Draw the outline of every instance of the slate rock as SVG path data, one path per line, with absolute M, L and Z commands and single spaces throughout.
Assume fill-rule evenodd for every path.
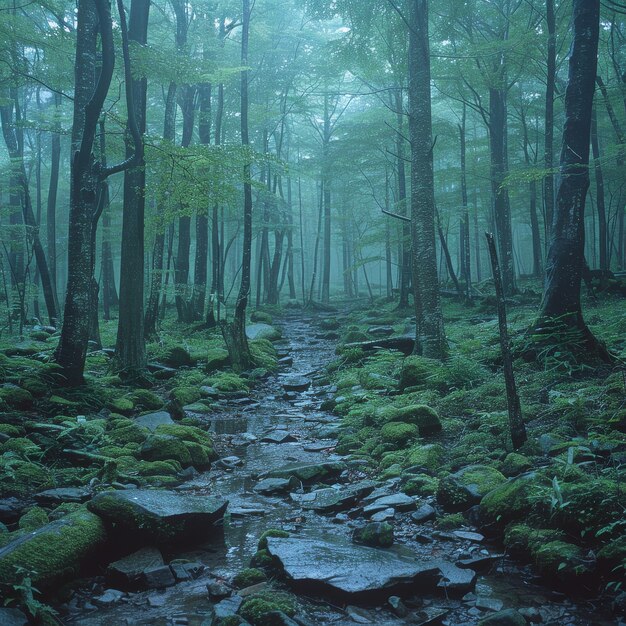
M 28 626 L 29 621 L 25 614 L 21 611 L 15 608 L 0 608 L 0 625 L 5 626 Z
M 214 581 L 206 585 L 209 597 L 213 601 L 218 602 L 226 598 L 230 597 L 232 593 L 231 589 L 224 584 L 217 581 Z
M 113 605 L 118 603 L 126 595 L 122 591 L 114 589 L 106 589 L 100 596 L 93 598 L 93 603 L 99 606 L 104 607 Z
M 323 462 L 319 463 L 303 463 L 289 464 L 280 468 L 261 473 L 258 478 L 284 478 L 288 479 L 292 476 L 304 482 L 319 481 L 329 477 L 336 476 L 346 469 L 346 465 L 341 462 Z
M 393 528 L 388 522 L 371 522 L 360 528 L 355 529 L 352 536 L 353 543 L 375 547 L 388 548 L 394 543 L 394 533 Z
M 215 615 L 216 619 L 221 619 L 237 613 L 243 602 L 243 598 L 238 595 L 233 595 L 222 600 L 214 605 Z
M 303 376 L 290 376 L 284 380 L 283 385 L 284 390 L 288 392 L 300 392 L 308 390 L 312 384 L 311 380 Z
M 470 569 L 462 569 L 449 562 L 442 561 L 438 564 L 441 575 L 441 579 L 437 587 L 445 589 L 448 594 L 457 596 L 465 594 L 474 589 L 477 577 L 476 572 Z
M 264 435 L 260 440 L 261 442 L 279 444 L 288 443 L 297 441 L 297 439 L 291 434 L 285 430 L 274 430 Z
M 284 493 L 297 486 L 292 479 L 276 478 L 266 478 L 257 483 L 252 489 L 256 492 L 265 495 L 269 495 L 277 493 Z
M 411 496 L 401 493 L 390 495 L 379 498 L 369 505 L 364 508 L 364 513 L 374 513 L 387 508 L 393 508 L 398 511 L 410 511 L 416 509 L 416 502 Z
M 496 598 L 489 597 L 483 596 L 478 596 L 475 603 L 475 607 L 481 610 L 487 610 L 497 612 L 502 610 L 504 605 L 503 601 Z
M 232 456 L 225 457 L 218 460 L 215 464 L 217 467 L 221 467 L 227 469 L 233 469 L 244 464 L 240 457 L 232 455 Z
M 34 498 L 38 503 L 46 505 L 55 505 L 67 502 L 72 503 L 81 503 L 85 502 L 91 498 L 91 493 L 88 489 L 77 487 L 68 487 L 66 488 L 55 488 L 46 490 L 39 493 L 35 494 Z
M 464 540 L 478 543 L 483 542 L 485 538 L 482 534 L 474 532 L 462 531 L 453 531 L 453 535 L 460 539 Z
M 397 616 L 402 618 L 408 616 L 408 610 L 399 596 L 390 596 L 387 601 L 393 612 Z
M 393 519 L 395 516 L 395 509 L 391 508 L 387 508 L 374 514 L 370 518 L 372 522 L 384 522 Z
M 317 587 L 322 591 L 350 596 L 369 595 L 375 592 L 387 592 L 405 584 L 432 584 L 433 578 L 439 571 L 437 565 L 429 561 L 420 559 L 410 550 L 401 546 L 395 546 L 386 550 L 352 544 L 339 537 L 327 536 L 323 538 L 281 538 L 269 537 L 267 541 L 269 554 L 274 556 L 281 565 L 287 581 L 293 585 L 306 588 Z
M 278 341 L 281 337 L 281 332 L 269 324 L 259 323 L 255 324 L 250 324 L 246 325 L 246 335 L 249 340 L 262 339 L 260 338 L 267 339 L 271 341 Z
M 148 429 L 153 432 L 161 425 L 175 424 L 168 412 L 164 411 L 159 411 L 157 412 L 149 413 L 138 417 L 134 420 L 137 425 Z
M 164 541 L 197 539 L 210 533 L 214 523 L 222 519 L 229 501 L 214 497 L 185 494 L 164 490 L 145 490 L 139 489 L 130 491 L 109 491 L 100 493 L 88 503 L 89 509 L 123 532 L 133 532 L 156 541 Z
M 526 620 L 519 612 L 513 609 L 507 609 L 507 610 L 496 612 L 484 618 L 479 621 L 479 626 L 526 626 Z
M 164 562 L 160 551 L 153 547 L 145 547 L 129 555 L 110 564 L 107 569 L 107 579 L 116 586 L 126 589 L 138 589 L 143 587 L 143 580 L 142 575 L 145 570 L 157 567 L 163 566 Z
M 169 566 L 165 565 L 153 567 L 144 570 L 143 575 L 146 587 L 150 589 L 160 589 L 172 586 L 176 584 L 175 578 Z
M 427 522 L 432 520 L 436 518 L 436 510 L 432 506 L 428 504 L 424 504 L 411 514 L 411 518 L 414 522 L 419 524 Z
M 300 504 L 303 509 L 312 510 L 322 513 L 326 513 L 339 512 L 352 507 L 362 497 L 371 491 L 375 487 L 376 483 L 372 481 L 363 481 L 346 487 L 338 488 L 326 488 L 313 491 L 304 495 L 296 494 L 292 494 L 291 498 Z

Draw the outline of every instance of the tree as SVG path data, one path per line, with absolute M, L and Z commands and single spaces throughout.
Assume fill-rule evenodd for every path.
M 569 63 L 569 75 L 565 98 L 565 120 L 560 161 L 560 172 L 548 255 L 546 263 L 543 299 L 536 331 L 546 342 L 560 348 L 565 345 L 587 359 L 595 358 L 610 360 L 610 355 L 589 330 L 583 318 L 580 289 L 584 260 L 584 215 L 586 195 L 590 184 L 589 167 L 590 141 L 594 88 L 596 78 L 599 31 L 600 0 L 573 0 L 573 40 Z
M 428 12 L 428 0 L 409 0 L 409 128 L 411 147 L 411 224 L 413 248 L 413 283 L 416 313 L 416 348 L 426 357 L 441 359 L 447 354 L 447 347 L 440 301 L 435 238 L 435 202 L 434 191 L 432 121 L 431 104 L 431 87 Z

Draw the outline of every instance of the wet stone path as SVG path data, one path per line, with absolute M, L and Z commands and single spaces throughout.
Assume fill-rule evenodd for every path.
M 372 624 L 384 626 L 419 625 L 470 626 L 501 609 L 518 609 L 528 622 L 563 626 L 616 625 L 614 620 L 602 618 L 592 605 L 574 604 L 564 595 L 543 587 L 527 567 L 521 567 L 502 556 L 474 527 L 454 532 L 439 532 L 432 523 L 431 501 L 402 495 L 398 480 L 373 482 L 359 464 L 334 454 L 339 419 L 319 407 L 334 391 L 320 384 L 319 374 L 334 355 L 335 341 L 316 327 L 315 318 L 288 316 L 282 323 L 283 340 L 275 344 L 285 364 L 279 373 L 258 384 L 249 396 L 220 397 L 216 410 L 199 417 L 213 433 L 220 458 L 209 472 L 196 475 L 175 489 L 182 493 L 222 497 L 229 502 L 224 524 L 209 541 L 173 551 L 161 548 L 162 559 L 176 575 L 176 580 L 154 580 L 153 589 L 131 593 L 118 591 L 102 575 L 83 580 L 63 610 L 62 623 L 83 626 L 151 625 L 158 626 L 211 626 L 216 623 L 213 606 L 224 596 L 217 609 L 220 615 L 236 610 L 242 599 L 229 584 L 234 575 L 249 565 L 262 532 L 272 527 L 288 531 L 289 538 L 269 539 L 269 551 L 282 562 L 292 588 L 298 594 L 299 608 L 292 622 L 301 626 Z M 352 543 L 352 532 L 372 520 L 388 520 L 394 527 L 396 541 L 392 548 L 370 548 Z

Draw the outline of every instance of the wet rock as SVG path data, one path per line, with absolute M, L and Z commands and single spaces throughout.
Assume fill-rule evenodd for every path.
M 475 602 L 475 607 L 481 610 L 498 612 L 502 610 L 504 603 L 499 599 L 490 597 L 478 596 Z
M 428 504 L 424 504 L 418 508 L 415 512 L 411 514 L 411 518 L 415 523 L 420 524 L 436 519 L 436 510 L 432 506 Z
M 288 443 L 297 441 L 296 437 L 284 430 L 275 430 L 266 434 L 261 438 L 260 442 L 279 444 Z
M 311 380 L 305 377 L 301 376 L 290 376 L 284 380 L 283 385 L 284 390 L 288 392 L 299 392 L 306 391 L 311 386 L 312 382 Z
M 281 337 L 281 332 L 269 324 L 259 323 L 254 324 L 248 324 L 246 327 L 246 335 L 249 340 L 262 339 L 266 339 L 270 341 L 278 341 Z
M 340 474 L 346 467 L 344 463 L 340 462 L 324 462 L 320 463 L 299 463 L 285 466 L 281 468 L 261 473 L 258 478 L 286 478 L 295 477 L 303 482 L 318 481 Z
M 508 610 L 500 611 L 484 618 L 479 621 L 479 626 L 526 626 L 526 619 L 517 611 L 509 608 Z
M 164 424 L 174 424 L 174 422 L 167 411 L 159 411 L 140 416 L 134 420 L 137 425 L 147 428 L 153 432 L 160 426 Z
M 102 607 L 106 607 L 111 606 L 118 603 L 126 595 L 122 591 L 114 589 L 106 589 L 104 593 L 97 597 L 93 598 L 93 602 L 97 605 Z
M 176 584 L 176 581 L 170 567 L 166 565 L 159 566 L 153 567 L 144 570 L 143 575 L 146 587 L 152 589 L 160 589 L 172 586 Z
M 184 494 L 163 490 L 133 490 L 131 491 L 113 491 L 103 492 L 90 501 L 88 505 L 89 509 L 123 532 L 133 532 L 158 541 L 183 540 L 209 534 L 214 523 L 222 519 L 228 505 L 227 501 L 217 498 Z
M 222 468 L 227 469 L 234 469 L 243 465 L 243 462 L 240 457 L 236 456 L 228 456 L 218 460 L 215 465 Z
M 232 592 L 230 588 L 223 583 L 216 581 L 207 584 L 207 589 L 209 597 L 212 601 L 217 602 L 222 600 L 231 596 Z
M 387 508 L 382 511 L 380 511 L 371 516 L 371 522 L 384 522 L 393 519 L 395 516 L 395 509 L 391 508 Z
M 147 366 L 148 369 L 153 375 L 157 380 L 168 380 L 174 377 L 177 373 L 176 369 L 161 364 L 153 363 L 149 363 Z
M 256 492 L 264 495 L 268 495 L 278 493 L 284 493 L 298 486 L 297 480 L 281 478 L 266 478 L 257 483 L 252 489 Z
M 369 614 L 366 610 L 359 607 L 348 605 L 345 610 L 346 612 L 353 621 L 359 624 L 372 624 L 373 622 Z
M 223 619 L 228 616 L 236 614 L 243 602 L 243 598 L 238 595 L 232 595 L 232 596 L 224 599 L 214 605 L 215 615 L 216 619 Z
M 69 487 L 67 488 L 57 488 L 51 489 L 35 494 L 34 498 L 38 503 L 46 505 L 57 505 L 66 502 L 81 503 L 85 502 L 91 498 L 91 493 L 88 489 L 76 487 L 76 488 Z
M 352 541 L 357 544 L 376 547 L 388 548 L 394 543 L 394 533 L 393 528 L 388 522 L 372 522 L 361 528 L 355 529 L 352 536 Z
M 36 587 L 46 588 L 78 573 L 82 563 L 94 554 L 106 540 L 106 531 L 100 518 L 85 510 L 81 510 L 49 523 L 16 539 L 0 549 L 0 580 L 7 584 L 14 584 L 22 579 L 16 570 L 16 565 L 32 572 L 31 579 Z
M 157 608 L 165 606 L 167 602 L 167 596 L 163 594 L 156 594 L 148 597 L 147 601 L 149 606 L 153 608 Z
M 0 608 L 0 624 L 3 626 L 28 626 L 29 621 L 25 614 L 21 611 L 15 608 Z
M 485 495 L 506 481 L 505 477 L 498 471 L 492 467 L 481 465 L 473 465 L 464 468 L 440 480 L 437 496 L 438 500 L 446 510 L 452 512 L 465 510 L 479 503 Z
M 477 570 L 479 571 L 491 568 L 497 561 L 501 560 L 505 556 L 502 554 L 498 554 L 496 555 L 481 555 L 479 556 L 461 559 L 456 562 L 457 567 L 466 568 Z
M 460 539 L 478 543 L 484 541 L 485 537 L 479 533 L 464 531 L 453 531 L 453 535 Z
M 374 326 L 376 327 L 371 327 L 367 329 L 367 333 L 371 336 L 379 338 L 382 337 L 387 337 L 391 336 L 394 332 L 393 327 L 389 326 Z
M 261 517 L 266 515 L 266 510 L 262 508 L 258 507 L 231 507 L 229 511 L 231 518 L 235 518 L 256 517 Z
M 404 584 L 428 584 L 439 569 L 429 561 L 419 560 L 413 552 L 401 546 L 396 546 L 385 550 L 352 544 L 339 537 L 326 537 L 322 539 L 306 538 L 271 538 L 267 539 L 269 553 L 279 561 L 289 583 L 307 588 L 318 587 L 322 590 L 348 595 L 369 594 L 376 591 L 387 592 Z
M 264 622 L 266 619 L 268 624 L 272 624 L 274 626 L 299 626 L 297 622 L 292 619 L 287 615 L 281 611 L 270 611 L 264 615 Z
M 293 357 L 289 356 L 284 356 L 284 357 L 278 359 L 278 365 L 282 367 L 288 367 L 292 365 L 293 365 Z
M 316 490 L 306 494 L 291 494 L 292 500 L 298 502 L 303 509 L 314 510 L 321 513 L 328 513 L 342 511 L 351 507 L 358 502 L 358 500 L 375 488 L 376 483 L 372 481 L 363 481 L 346 487 L 336 488 L 328 488 Z
M 142 576 L 145 570 L 162 566 L 164 562 L 160 551 L 153 547 L 145 547 L 129 555 L 110 564 L 107 569 L 107 579 L 116 586 L 126 589 L 142 588 L 143 584 Z
M 390 596 L 387 601 L 393 613 L 397 616 L 402 618 L 408 616 L 408 610 L 406 606 L 403 602 L 401 598 L 397 596 Z
M 473 570 L 460 568 L 449 562 L 442 561 L 438 564 L 441 575 L 441 579 L 437 587 L 444 588 L 449 595 L 463 595 L 468 592 L 473 590 L 475 586 L 477 575 Z
M 392 508 L 398 511 L 410 511 L 416 509 L 416 501 L 408 495 L 401 493 L 380 497 L 369 505 L 364 508 L 364 512 L 366 515 L 370 515 L 388 508 Z

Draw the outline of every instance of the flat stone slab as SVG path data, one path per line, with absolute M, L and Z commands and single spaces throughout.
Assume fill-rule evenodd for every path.
M 388 508 L 393 508 L 399 511 L 408 511 L 415 510 L 417 505 L 413 498 L 403 493 L 398 493 L 376 499 L 373 503 L 368 505 L 364 508 L 364 512 L 366 515 L 373 514 Z
M 164 411 L 159 411 L 142 415 L 135 419 L 135 423 L 140 426 L 147 428 L 154 433 L 158 426 L 165 424 L 175 424 L 168 412 Z
M 346 469 L 346 465 L 341 462 L 334 462 L 312 463 L 298 463 L 285 466 L 279 469 L 271 470 L 260 474 L 258 478 L 284 478 L 288 479 L 293 476 L 304 482 L 318 480 L 337 475 Z
M 401 546 L 397 546 L 387 549 L 380 549 L 352 544 L 341 538 L 336 537 L 314 538 L 269 538 L 268 540 L 268 550 L 281 564 L 288 582 L 294 585 L 306 587 L 317 587 L 322 590 L 351 596 L 381 592 L 388 594 L 393 589 L 400 588 L 404 585 L 412 585 L 412 593 L 416 592 L 415 585 L 433 586 L 439 572 L 438 564 L 418 559 L 413 552 Z
M 291 494 L 291 498 L 300 505 L 303 509 L 314 510 L 321 513 L 328 513 L 341 511 L 349 508 L 356 504 L 359 499 L 374 489 L 378 483 L 371 481 L 363 481 L 360 483 L 356 483 L 347 487 L 343 487 L 338 489 L 330 487 L 313 491 L 307 494 Z
M 284 379 L 283 384 L 283 388 L 287 391 L 295 391 L 295 392 L 308 390 L 312 384 L 311 380 L 303 376 L 291 376 Z
M 145 547 L 129 555 L 110 564 L 107 569 L 107 577 L 113 585 L 122 587 L 126 589 L 140 588 L 144 586 L 144 580 L 143 575 L 145 571 L 154 568 L 164 566 L 164 561 L 161 553 L 157 548 L 151 547 Z
M 267 494 L 284 493 L 290 490 L 293 486 L 293 481 L 289 479 L 279 478 L 267 478 L 262 480 L 253 487 L 254 491 L 261 494 Z
M 278 444 L 289 443 L 297 441 L 297 439 L 292 434 L 285 430 L 275 430 L 266 434 L 261 438 L 261 442 Z
M 67 488 L 57 488 L 46 490 L 36 494 L 34 497 L 37 502 L 41 504 L 58 504 L 66 502 L 75 503 L 81 503 L 85 502 L 91 498 L 91 493 L 88 489 L 77 487 L 75 488 L 69 487 Z
M 88 503 L 89 509 L 102 517 L 116 528 L 149 536 L 156 541 L 187 540 L 209 533 L 214 523 L 222 519 L 229 502 L 219 498 L 186 494 L 165 490 L 144 490 L 138 489 L 127 491 L 108 491 L 99 494 Z

